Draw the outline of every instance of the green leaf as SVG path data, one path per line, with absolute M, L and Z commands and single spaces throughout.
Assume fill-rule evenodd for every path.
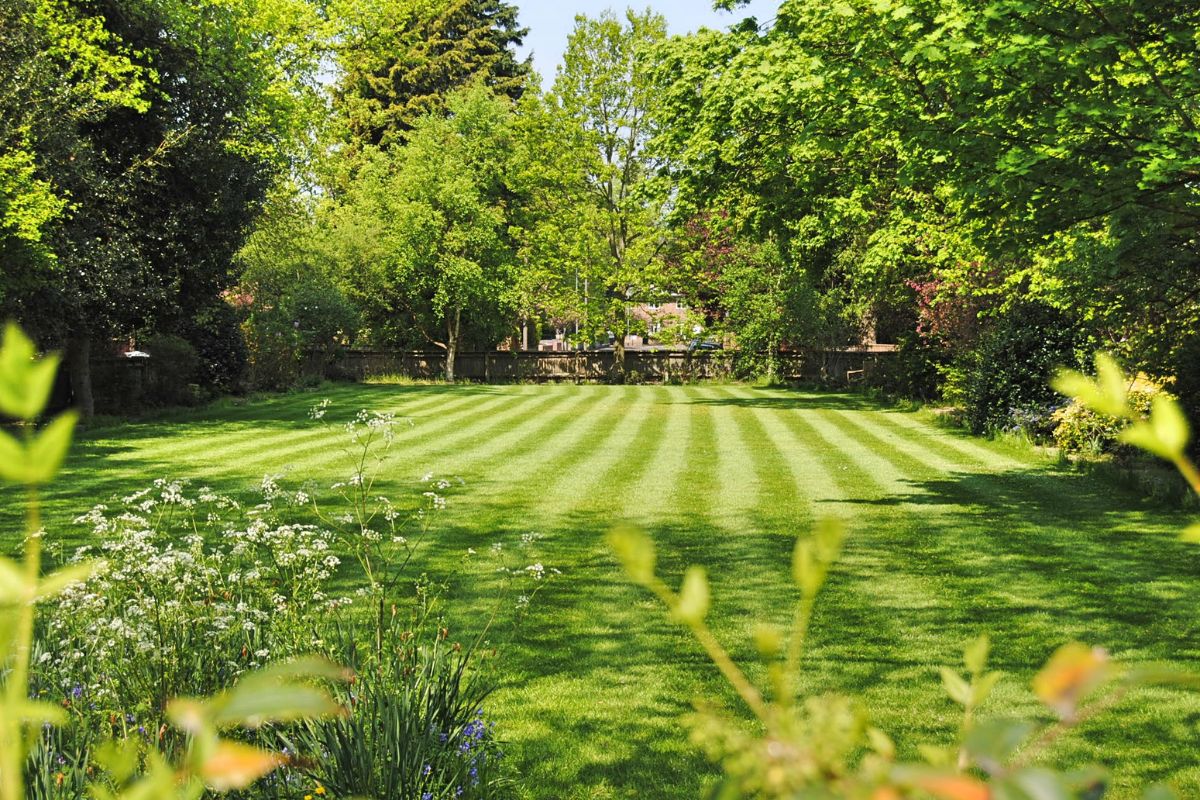
M 9 559 L 0 557 L 0 605 L 9 606 L 18 604 L 27 600 L 30 595 L 28 583 L 24 572 L 19 564 Z
M 702 567 L 693 565 L 689 567 L 685 573 L 681 588 L 678 606 L 675 610 L 675 615 L 679 620 L 692 625 L 698 625 L 703 621 L 708 612 L 710 604 L 710 593 L 705 571 Z
M 6 711 L 12 714 L 25 723 L 32 725 L 40 725 L 44 724 L 61 725 L 67 721 L 67 716 L 64 709 L 54 704 L 42 701 L 32 700 L 25 700 L 17 704 L 14 708 L 10 706 Z
M 944 688 L 951 699 L 965 706 L 970 704 L 972 694 L 970 686 L 960 675 L 948 668 L 942 667 L 940 671 Z
M 888 760 L 895 758 L 895 745 L 892 739 L 880 729 L 873 727 L 866 728 L 866 735 L 871 748 L 875 753 Z
M 1057 391 L 1078 401 L 1084 405 L 1099 413 L 1118 418 L 1132 418 L 1136 416 L 1128 406 L 1127 391 L 1127 380 L 1116 361 L 1108 354 L 1098 353 L 1095 360 L 1097 372 L 1097 379 L 1093 380 L 1078 372 L 1071 370 L 1061 370 L 1051 382 L 1052 387 Z
M 1035 767 L 1024 769 L 1007 777 L 1000 785 L 1007 784 L 1017 790 L 1016 796 L 1033 800 L 1073 800 L 1075 794 L 1070 786 L 1062 776 L 1048 769 Z
M 324 690 L 315 687 L 293 684 L 258 685 L 257 681 L 253 687 L 238 686 L 226 696 L 211 720 L 219 728 L 237 725 L 254 728 L 270 723 L 335 716 L 345 712 Z
M 990 695 L 1003 676 L 1003 672 L 993 671 L 979 676 L 972 684 L 972 704 L 975 706 L 982 704 Z
M 1180 535 L 1180 539 L 1185 542 L 1195 544 L 1200 543 L 1200 522 L 1189 525 Z
M 758 623 L 752 630 L 752 637 L 756 648 L 761 657 L 765 659 L 775 658 L 782 649 L 782 636 L 778 626 L 762 623 Z
M 1141 666 L 1130 670 L 1126 677 L 1129 682 L 1138 685 L 1160 685 L 1186 687 L 1193 689 L 1200 688 L 1200 674 L 1188 671 L 1169 665 L 1154 664 Z
M 1179 405 L 1173 398 L 1160 394 L 1153 397 L 1150 422 L 1159 441 L 1177 457 L 1183 454 L 1190 437 L 1190 429 L 1187 419 Z
M 59 416 L 41 430 L 29 448 L 26 482 L 34 485 L 48 483 L 57 473 L 69 449 L 78 419 L 78 414 L 74 411 L 68 411 Z
M 797 539 L 793 553 L 793 578 L 798 587 L 807 595 L 814 594 L 819 588 L 824 576 L 815 556 L 813 543 L 806 539 Z
M 967 670 L 972 674 L 982 673 L 986 667 L 987 659 L 990 649 L 990 641 L 987 635 L 983 634 L 966 646 L 964 653 L 964 660 Z
M 0 478 L 15 483 L 23 483 L 26 472 L 26 453 L 23 445 L 6 431 L 0 430 Z
M 58 365 L 58 357 L 51 357 L 35 363 L 36 349 L 33 343 L 14 322 L 9 322 L 6 326 L 3 344 L 0 348 L 0 413 L 26 421 L 34 420 L 42 411 L 52 388 Z
M 608 543 L 632 580 L 642 585 L 647 585 L 653 582 L 656 564 L 656 554 L 652 540 L 643 531 L 627 526 L 621 526 L 610 531 L 607 536 Z
M 1097 386 L 1101 394 L 1103 404 L 1107 406 L 1107 410 L 1096 409 L 1115 417 L 1134 416 L 1128 405 L 1128 380 L 1114 357 L 1107 353 L 1098 352 L 1095 357 L 1095 363 L 1097 371 Z
M 998 767 L 1006 762 L 1026 740 L 1036 728 L 1035 724 L 1022 720 L 991 719 L 980 723 L 971 729 L 965 738 L 964 745 L 971 756 L 986 768 Z
M 326 679 L 342 680 L 346 678 L 348 673 L 330 662 L 320 659 L 300 659 L 248 674 L 234 688 L 223 693 L 208 703 L 212 724 L 218 727 L 238 726 L 257 727 L 270 722 L 283 722 L 306 718 L 325 717 L 344 713 L 344 709 L 319 687 L 297 683 L 303 680 Z
M 102 561 L 92 561 L 66 566 L 43 578 L 37 586 L 36 598 L 41 599 L 56 595 L 69 585 L 85 581 L 97 572 L 105 568 L 106 563 Z

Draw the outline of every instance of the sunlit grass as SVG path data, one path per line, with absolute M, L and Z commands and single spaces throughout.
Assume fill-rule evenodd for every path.
M 464 552 L 541 533 L 541 560 L 565 573 L 537 597 L 519 628 L 503 623 L 488 635 L 498 650 L 502 684 L 490 707 L 529 798 L 695 797 L 713 772 L 687 742 L 680 720 L 697 696 L 733 700 L 692 642 L 640 591 L 627 583 L 603 544 L 603 533 L 617 520 L 643 525 L 657 540 L 665 574 L 676 580 L 689 562 L 708 566 L 715 595 L 714 628 L 741 661 L 754 662 L 747 631 L 758 620 L 784 621 L 792 598 L 786 568 L 793 539 L 821 515 L 837 515 L 851 522 L 850 545 L 820 604 L 803 684 L 805 691 L 858 693 L 876 724 L 898 737 L 911 758 L 916 741 L 948 741 L 959 720 L 939 685 L 937 666 L 957 663 L 962 644 L 983 630 L 993 635 L 995 665 L 1009 674 L 987 712 L 1035 711 L 1027 686 L 1033 671 L 1057 645 L 1072 637 L 1107 647 L 1119 658 L 1184 662 L 1200 670 L 1200 553 L 1170 536 L 1186 519 L 1114 486 L 1068 471 L 1013 448 L 968 438 L 856 397 L 736 386 L 679 387 L 378 385 L 341 386 L 95 429 L 78 446 L 65 478 L 49 497 L 51 540 L 83 535 L 65 523 L 92 505 L 163 476 L 188 477 L 226 491 L 244 490 L 271 472 L 287 483 L 323 486 L 345 477 L 337 432 L 314 426 L 305 413 L 320 397 L 332 398 L 336 419 L 361 407 L 395 411 L 409 419 L 379 490 L 398 495 L 428 472 L 464 478 L 420 567 L 451 582 L 451 628 L 465 636 L 482 626 L 500 579 L 482 566 L 460 568 Z M 1200 730 L 1200 698 L 1156 689 L 1131 696 L 1113 713 L 1089 723 L 1061 744 L 1054 755 L 1070 763 L 1096 759 L 1115 768 L 1119 797 L 1132 797 L 1134 784 L 1174 776 L 1190 794 L 1200 789 L 1192 744 Z M 4 530 L 17 531 L 13 497 L 4 495 Z

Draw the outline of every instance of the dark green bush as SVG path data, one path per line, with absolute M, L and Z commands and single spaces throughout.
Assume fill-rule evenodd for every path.
M 149 374 L 144 400 L 148 405 L 190 405 L 197 402 L 196 388 L 200 379 L 202 361 L 195 348 L 184 338 L 169 334 L 155 334 L 143 341 L 142 349 L 150 355 Z
M 978 346 L 965 357 L 962 398 L 967 424 L 976 433 L 1003 430 L 1012 426 L 1014 413 L 1026 416 L 1055 408 L 1061 404 L 1061 399 L 1049 385 L 1053 373 L 1060 367 L 1080 367 L 1083 363 L 1088 341 L 1080 325 L 1063 312 L 1039 302 L 1026 300 L 1014 305 L 990 322 L 981 335 Z
M 242 390 L 248 364 L 249 353 L 242 330 L 238 312 L 227 303 L 218 302 L 204 308 L 194 315 L 186 337 L 195 349 L 200 361 L 197 377 L 197 382 L 206 389 L 222 393 L 238 392 Z
M 881 358 L 878 364 L 868 375 L 869 385 L 889 395 L 931 402 L 938 397 L 941 380 L 939 367 L 949 362 L 949 351 L 941 344 L 914 331 L 897 337 L 898 350 L 893 356 Z

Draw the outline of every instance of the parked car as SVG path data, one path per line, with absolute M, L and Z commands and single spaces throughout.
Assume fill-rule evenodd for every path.
M 702 340 L 697 338 L 690 341 L 687 347 L 687 352 L 700 351 L 711 351 L 723 349 L 723 344 L 715 340 L 709 339 Z

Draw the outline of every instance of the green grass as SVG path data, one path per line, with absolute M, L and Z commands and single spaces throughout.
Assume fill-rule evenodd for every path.
M 288 483 L 341 479 L 336 440 L 305 419 L 310 404 L 327 395 L 344 416 L 359 407 L 394 410 L 411 418 L 381 490 L 397 491 L 429 471 L 460 476 L 467 482 L 443 517 L 423 568 L 451 575 L 465 549 L 542 533 L 541 559 L 565 574 L 540 594 L 521 627 L 496 633 L 503 683 L 490 708 L 529 798 L 696 797 L 713 772 L 689 745 L 679 721 L 693 698 L 715 696 L 737 703 L 693 644 L 642 591 L 629 585 L 603 544 L 603 533 L 617 520 L 646 526 L 658 543 L 663 570 L 674 582 L 690 562 L 708 566 L 715 596 L 713 627 L 742 663 L 754 662 L 747 631 L 755 620 L 785 622 L 792 598 L 787 569 L 793 540 L 821 515 L 838 515 L 852 524 L 847 551 L 821 601 L 806 663 L 805 691 L 857 693 L 877 724 L 906 744 L 949 740 L 959 719 L 939 686 L 937 666 L 958 664 L 963 643 L 986 630 L 994 640 L 994 665 L 1009 674 L 986 711 L 998 714 L 1039 713 L 1027 687 L 1033 673 L 1055 647 L 1072 637 L 1107 647 L 1120 659 L 1167 660 L 1195 668 L 1200 657 L 1199 552 L 1172 539 L 1187 519 L 1115 486 L 1006 447 L 969 438 L 854 396 L 733 386 L 625 387 L 565 386 L 342 386 L 94 430 L 80 443 L 48 504 L 53 528 L 90 506 L 161 476 L 189 477 L 231 491 L 286 469 Z M 1053 753 L 1064 764 L 1096 760 L 1114 768 L 1117 797 L 1131 797 L 1139 783 L 1172 777 L 1191 795 L 1200 790 L 1194 745 L 1200 726 L 1200 697 L 1159 688 L 1130 695 L 1115 712 L 1085 724 Z M 454 629 L 465 636 L 481 624 L 498 582 L 494 573 L 469 571 L 453 577 Z M 4 494 L 4 529 L 17 529 L 16 496 Z

